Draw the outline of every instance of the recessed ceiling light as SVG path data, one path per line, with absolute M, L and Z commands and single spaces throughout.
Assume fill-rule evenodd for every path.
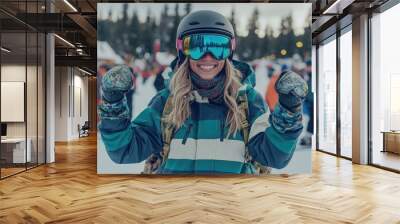
M 88 75 L 93 75 L 91 73 L 78 67 L 79 70 Z
M 4 47 L 1 47 L 1 51 L 3 51 L 7 53 L 10 53 L 12 51 Z
M 350 5 L 355 0 L 336 0 L 325 10 L 324 11 L 322 14 L 341 14 L 343 13 L 343 9 Z
M 56 34 L 53 35 L 65 43 L 73 48 L 75 48 L 75 45 L 74 45 L 65 39 L 60 36 Z
M 74 12 L 78 12 L 78 10 L 69 2 L 67 1 L 69 0 L 64 0 L 64 1 Z

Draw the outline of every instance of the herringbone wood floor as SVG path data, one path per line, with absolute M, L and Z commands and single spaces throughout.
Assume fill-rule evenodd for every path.
M 112 175 L 100 176 L 96 174 L 96 137 L 92 137 L 66 144 L 56 144 L 56 163 L 40 167 L 7 179 L 0 181 L 0 223 L 178 223 L 386 223 L 400 223 L 400 175 L 367 166 L 352 165 L 351 162 L 318 152 L 313 153 L 313 175 L 306 175 L 254 177 L 248 176 L 208 177 L 148 177 L 128 175 Z

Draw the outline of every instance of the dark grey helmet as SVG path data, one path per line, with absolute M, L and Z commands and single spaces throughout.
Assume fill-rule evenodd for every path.
M 229 36 L 230 38 L 234 38 L 235 36 L 233 27 L 229 20 L 228 20 L 222 15 L 216 12 L 207 10 L 201 10 L 199 11 L 193 12 L 185 16 L 181 21 L 179 25 L 177 30 L 177 34 L 176 38 L 180 40 L 184 36 L 195 33 L 205 33 L 209 32 L 214 33 L 218 33 Z

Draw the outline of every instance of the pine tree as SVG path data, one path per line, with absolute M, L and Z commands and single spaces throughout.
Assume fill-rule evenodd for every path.
M 236 29 L 235 14 L 235 10 L 236 9 L 232 8 L 231 15 L 229 19 L 229 20 L 233 27 L 235 35 L 237 35 Z
M 100 41 L 109 41 L 110 37 L 110 28 L 109 23 L 112 21 L 106 20 L 98 20 L 97 40 L 98 39 Z
M 127 16 L 127 10 L 128 6 L 129 5 L 125 4 L 123 6 L 123 10 L 122 17 L 119 17 L 113 26 L 113 33 L 116 35 L 112 35 L 112 39 L 110 40 L 110 44 L 112 48 L 116 50 L 116 51 L 119 55 L 123 55 L 128 47 L 128 35 L 126 32 L 126 27 L 127 25 L 124 16 Z
M 293 27 L 293 19 L 292 15 L 289 15 L 287 18 L 288 31 L 287 38 L 287 45 L 288 51 L 287 49 L 288 55 L 290 58 L 296 51 L 296 38 Z
M 142 44 L 143 42 L 145 52 L 151 53 L 152 51 L 152 47 L 154 36 L 153 37 L 152 23 L 152 19 L 150 13 L 150 9 L 148 9 L 146 19 L 144 24 L 142 24 L 143 26 L 143 31 L 141 34 L 142 40 Z
M 137 56 L 136 48 L 139 46 L 140 38 L 141 29 L 140 24 L 136 10 L 134 10 L 133 14 L 130 20 L 129 33 L 129 40 L 131 52 L 132 53 L 136 56 Z
M 262 56 L 266 56 L 271 55 L 274 50 L 273 47 L 273 29 L 268 25 L 267 24 L 265 31 L 265 35 L 262 41 L 262 46 L 260 47 Z
M 110 9 L 108 13 L 108 20 L 110 20 L 111 22 L 112 16 L 112 10 Z
M 293 26 L 293 20 L 291 15 L 288 16 L 283 18 L 281 21 L 280 33 L 277 40 L 277 46 L 281 47 L 278 51 L 280 52 L 282 49 L 286 50 L 286 55 L 283 55 L 279 54 L 280 57 L 290 57 L 294 54 L 296 46 L 295 45 L 296 41 L 296 37 L 294 33 Z
M 168 26 L 169 18 L 168 11 L 169 9 L 167 4 L 165 4 L 161 15 L 159 27 L 159 35 L 161 47 L 161 51 L 165 51 L 168 50 L 169 33 Z
M 110 9 L 108 12 L 108 18 L 104 20 L 99 20 L 98 27 L 98 39 L 101 41 L 105 41 L 109 42 L 112 40 L 110 40 L 112 35 L 111 35 L 114 31 L 114 26 L 112 26 L 113 21 L 112 20 L 112 12 Z
M 173 19 L 173 25 L 170 30 L 169 32 L 170 34 L 169 36 L 170 38 L 168 46 L 170 52 L 174 52 L 176 47 L 176 33 L 181 17 L 180 19 L 179 10 L 179 5 L 177 2 L 175 5 L 175 13 Z
M 304 29 L 304 33 L 298 38 L 303 44 L 303 48 L 301 48 L 300 52 L 304 59 L 306 60 L 310 60 L 311 58 L 311 18 L 311 13 L 306 17 L 305 22 L 306 26 Z
M 129 34 L 130 33 L 126 32 L 126 27 L 130 26 L 129 25 L 128 16 L 128 4 L 126 3 L 124 4 L 123 5 L 123 13 L 122 20 L 119 25 L 120 27 L 119 29 L 122 31 L 124 31 L 119 34 L 122 36 L 123 49 L 122 50 L 127 53 L 129 53 L 129 50 L 126 50 L 130 47 L 129 44 Z
M 125 3 L 123 5 L 123 17 L 122 18 L 124 22 L 128 21 L 128 5 L 129 4 Z
M 259 27 L 258 19 L 259 13 L 257 8 L 255 8 L 253 13 L 248 24 L 248 36 L 246 42 L 248 41 L 248 45 L 247 45 L 249 50 L 248 55 L 248 60 L 252 60 L 259 57 L 260 56 L 259 51 L 258 44 L 259 46 L 259 39 L 258 35 Z
M 190 13 L 192 8 L 192 4 L 190 3 L 186 3 L 185 6 L 185 15 L 189 14 Z

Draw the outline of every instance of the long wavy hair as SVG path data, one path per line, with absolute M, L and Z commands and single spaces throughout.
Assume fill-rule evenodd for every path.
M 167 122 L 174 125 L 177 128 L 181 127 L 185 121 L 191 114 L 190 105 L 192 86 L 189 69 L 189 59 L 186 58 L 182 64 L 176 69 L 170 83 L 170 88 L 172 100 L 172 105 L 173 105 L 171 113 L 166 118 Z M 232 135 L 236 135 L 236 133 L 241 127 L 240 121 L 246 116 L 243 112 L 239 110 L 238 105 L 236 100 L 239 90 L 242 85 L 240 81 L 242 77 L 241 72 L 235 68 L 229 60 L 225 60 L 225 72 L 226 74 L 224 84 L 224 100 L 229 110 L 226 118 L 226 122 L 229 126 L 228 136 Z

